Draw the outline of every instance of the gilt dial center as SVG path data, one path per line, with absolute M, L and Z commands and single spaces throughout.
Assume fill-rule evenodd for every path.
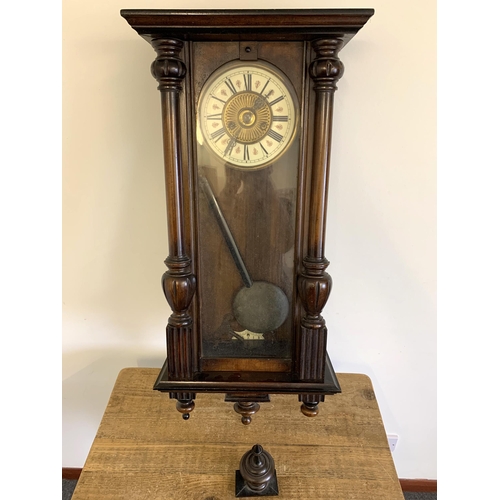
M 270 104 L 258 93 L 250 91 L 243 91 L 235 94 L 229 98 L 225 104 L 222 114 L 222 122 L 229 136 L 238 142 L 244 144 L 250 144 L 259 142 L 264 138 L 270 129 L 272 124 L 272 113 Z
M 256 117 L 255 113 L 251 110 L 247 109 L 246 110 L 242 110 L 239 115 L 239 121 L 242 126 L 249 127 L 253 125 L 255 123 Z

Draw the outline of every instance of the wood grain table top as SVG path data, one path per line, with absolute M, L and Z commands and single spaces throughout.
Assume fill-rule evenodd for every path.
M 302 415 L 296 395 L 271 395 L 271 403 L 263 403 L 249 426 L 244 426 L 230 403 L 224 403 L 224 394 L 197 394 L 196 407 L 188 421 L 184 421 L 167 395 L 151 389 L 160 370 L 145 368 L 125 368 L 119 374 L 107 407 L 72 498 L 76 500 L 168 500 L 221 500 L 234 498 L 235 475 L 241 456 L 255 444 L 260 444 L 274 457 L 280 496 L 268 498 L 309 500 L 404 500 L 370 379 L 361 374 L 337 374 L 343 393 L 326 398 L 317 417 L 309 418 Z

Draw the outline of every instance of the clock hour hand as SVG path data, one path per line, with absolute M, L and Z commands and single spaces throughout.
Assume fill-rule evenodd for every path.
M 233 137 L 231 137 L 224 152 L 224 156 L 229 155 L 227 154 L 231 155 L 233 149 L 237 143 L 237 141 L 241 132 L 241 129 L 238 130 L 232 133 Z M 215 200 L 215 196 L 213 199 Z M 209 188 L 210 190 L 210 185 Z

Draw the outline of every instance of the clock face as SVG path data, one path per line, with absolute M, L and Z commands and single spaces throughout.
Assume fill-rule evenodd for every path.
M 198 109 L 198 140 L 201 144 L 205 142 L 216 156 L 228 164 L 241 169 L 254 169 L 263 167 L 274 161 L 286 151 L 292 142 L 297 126 L 297 100 L 294 90 L 285 75 L 272 65 L 265 63 L 235 61 L 222 66 L 208 79 L 201 93 Z

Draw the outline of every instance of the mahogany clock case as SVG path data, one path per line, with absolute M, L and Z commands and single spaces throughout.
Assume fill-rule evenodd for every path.
M 340 392 L 340 387 L 326 350 L 326 326 L 320 313 L 328 298 L 332 282 L 325 270 L 328 265 L 324 252 L 327 193 L 333 110 L 333 95 L 344 68 L 337 54 L 374 13 L 373 9 L 338 9 L 334 10 L 280 10 L 194 11 L 122 10 L 121 14 L 135 30 L 155 48 L 158 56 L 151 66 L 162 96 L 169 248 L 163 284 L 165 294 L 173 311 L 167 330 L 167 358 L 154 387 L 181 401 L 193 400 L 197 392 L 221 392 L 257 400 L 273 393 L 297 393 L 305 400 L 320 402 L 326 395 Z M 285 148 L 269 164 L 262 160 L 257 168 L 246 168 L 247 162 L 227 161 L 223 153 L 214 154 L 207 142 L 208 126 L 217 127 L 214 120 L 205 124 L 206 129 L 201 135 L 199 104 L 213 75 L 232 62 L 240 62 L 249 74 L 262 64 L 269 68 L 276 68 L 294 101 L 294 132 Z M 250 275 L 256 280 L 271 282 L 285 293 L 287 306 L 283 322 L 269 332 L 259 332 L 250 340 L 239 335 L 230 304 L 243 282 L 221 228 L 221 221 L 214 214 L 214 202 L 229 227 Z M 207 180 L 213 192 L 212 206 L 202 186 Z M 247 146 L 241 145 L 241 158 L 247 159 L 250 153 Z M 264 138 L 272 148 L 274 136 Z M 220 113 L 214 100 L 213 115 Z M 235 95 L 243 83 L 238 80 Z

